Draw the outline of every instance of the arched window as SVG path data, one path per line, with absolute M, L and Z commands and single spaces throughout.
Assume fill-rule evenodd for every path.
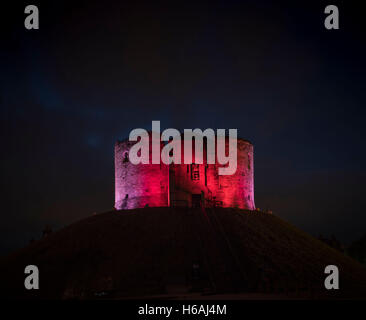
M 128 154 L 126 151 L 124 154 L 123 163 L 129 162 Z

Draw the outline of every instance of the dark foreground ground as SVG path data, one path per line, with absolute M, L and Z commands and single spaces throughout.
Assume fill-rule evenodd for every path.
M 96 215 L 73 224 L 38 241 L 0 260 L 1 287 L 1 296 L 8 298 L 94 299 L 120 299 L 143 298 L 170 299 L 353 299 L 366 299 L 366 269 L 355 261 L 273 215 L 236 209 L 146 208 L 126 211 L 115 211 Z M 324 267 L 331 264 L 338 266 L 340 273 L 340 290 L 327 291 L 324 287 Z M 24 267 L 30 264 L 37 265 L 40 273 L 40 290 L 24 290 Z

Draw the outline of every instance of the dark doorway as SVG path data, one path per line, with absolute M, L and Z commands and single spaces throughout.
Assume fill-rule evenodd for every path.
M 201 207 L 201 194 L 192 194 L 192 206 L 193 208 L 197 208 Z

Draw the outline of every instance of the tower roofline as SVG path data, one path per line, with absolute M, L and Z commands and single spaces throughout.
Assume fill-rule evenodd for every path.
M 115 142 L 115 146 L 116 145 L 120 143 L 127 142 L 129 141 L 129 138 L 127 138 L 120 140 L 119 139 Z M 245 139 L 241 137 L 237 137 L 237 140 L 243 141 L 250 144 L 251 145 L 253 145 L 253 143 L 247 139 Z M 181 137 L 185 138 L 184 137 L 184 132 L 180 131 L 179 130 Z M 147 130 L 147 131 L 150 136 L 152 132 L 151 130 Z M 215 133 L 215 139 L 217 136 L 216 131 Z M 228 136 L 227 134 L 226 137 Z M 133 142 L 132 140 L 131 142 Z M 161 133 L 160 134 L 161 136 Z

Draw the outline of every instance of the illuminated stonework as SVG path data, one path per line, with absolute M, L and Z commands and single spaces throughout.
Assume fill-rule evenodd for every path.
M 152 207 L 182 206 L 193 207 L 203 205 L 207 207 L 216 206 L 239 208 L 251 210 L 255 210 L 254 195 L 254 180 L 253 145 L 240 137 L 237 141 L 237 169 L 234 175 L 218 175 L 219 164 L 207 164 L 204 156 L 203 164 L 178 164 L 166 165 L 162 163 L 158 164 L 141 164 L 135 165 L 129 162 L 128 155 L 130 148 L 135 142 L 124 140 L 115 144 L 115 206 L 116 210 L 142 208 L 147 206 Z M 150 160 L 151 158 L 151 140 L 150 142 Z

